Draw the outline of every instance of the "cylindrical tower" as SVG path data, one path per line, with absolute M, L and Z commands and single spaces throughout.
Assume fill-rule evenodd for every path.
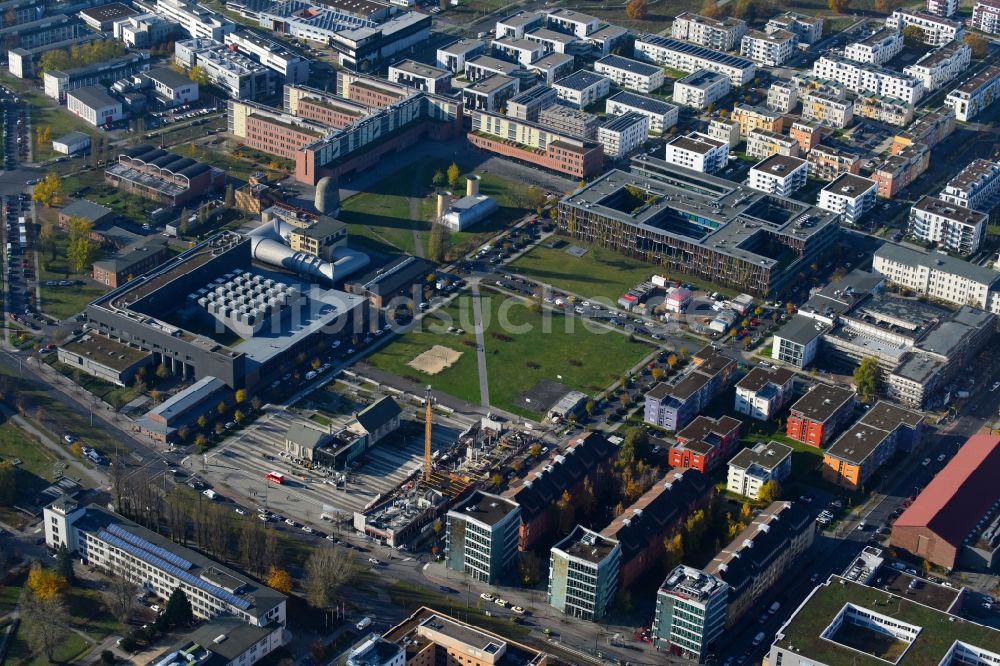
M 466 196 L 477 196 L 479 193 L 479 188 L 481 177 L 478 175 L 467 175 L 467 181 Z
M 443 217 L 448 208 L 451 193 L 446 191 L 438 192 L 437 199 L 437 216 L 436 218 L 439 222 Z
M 319 213 L 333 217 L 338 217 L 340 209 L 339 186 L 335 179 L 328 176 L 320 179 L 316 186 L 314 202 L 315 207 Z

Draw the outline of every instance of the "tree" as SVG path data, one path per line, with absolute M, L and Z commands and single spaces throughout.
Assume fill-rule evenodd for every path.
M 273 589 L 284 594 L 289 594 L 292 590 L 292 580 L 288 571 L 284 569 L 271 564 L 267 579 L 267 585 Z
M 648 0 L 630 0 L 626 6 L 626 14 L 630 19 L 637 20 L 642 20 L 646 18 L 648 14 Z
M 524 551 L 519 554 L 519 571 L 522 583 L 526 586 L 532 587 L 538 584 L 541 579 L 541 568 L 539 558 L 534 552 L 528 551 Z
M 234 394 L 234 399 L 237 405 L 242 404 L 246 401 L 247 393 L 246 389 L 237 389 Z
M 138 588 L 127 571 L 121 568 L 117 568 L 111 577 L 106 596 L 108 607 L 114 617 L 122 627 L 127 626 L 129 615 L 133 605 Z
M 306 589 L 306 596 L 310 604 L 317 608 L 327 608 L 334 604 L 334 597 L 340 587 L 347 583 L 356 571 L 353 552 L 346 549 L 332 546 L 320 546 L 310 555 L 305 564 L 305 576 L 304 585 Z
M 218 416 L 223 416 L 227 410 L 227 407 L 224 401 L 220 401 L 217 405 L 216 409 Z
M 461 172 L 459 166 L 454 162 L 447 168 L 447 181 L 450 187 L 455 187 L 458 183 Z
M 904 44 L 912 48 L 924 43 L 925 39 L 925 34 L 923 30 L 920 26 L 913 24 L 909 24 L 903 30 Z
M 52 138 L 51 128 L 47 127 L 39 127 L 36 131 L 36 142 L 40 147 L 51 142 Z
M 0 505 L 5 506 L 12 506 L 15 500 L 17 491 L 16 478 L 16 472 L 13 464 L 9 461 L 0 462 Z
M 717 4 L 716 0 L 704 0 L 699 13 L 704 16 L 711 18 L 720 18 L 723 14 L 723 8 Z
M 432 225 L 427 247 L 427 258 L 438 263 L 443 263 L 447 256 L 451 239 L 449 230 L 446 225 L 436 222 L 432 223 Z
M 664 373 L 663 369 L 657 366 L 652 369 L 651 374 L 653 380 L 658 381 L 663 377 Z
M 190 602 L 185 592 L 180 588 L 175 588 L 168 599 L 162 616 L 165 622 L 172 627 L 180 625 L 187 626 L 194 620 L 193 610 Z
M 873 357 L 864 357 L 860 362 L 853 374 L 856 389 L 862 402 L 868 402 L 876 393 L 878 388 L 879 374 L 878 360 Z
M 849 8 L 850 4 L 850 0 L 828 0 L 828 6 L 831 11 L 838 13 L 845 13 Z
M 664 545 L 665 571 L 670 572 L 683 561 L 684 553 L 683 535 L 679 532 L 675 532 L 672 537 L 665 538 Z
M 560 533 L 564 534 L 568 533 L 575 523 L 575 508 L 572 502 L 572 498 L 567 489 L 556 503 L 556 507 L 559 519 L 559 527 Z
M 35 185 L 32 194 L 32 199 L 36 202 L 41 203 L 46 206 L 52 206 L 56 205 L 62 201 L 62 181 L 58 174 L 54 171 L 50 171 L 45 178 Z
M 536 458 L 540 456 L 542 447 L 539 443 L 533 443 L 529 449 L 529 453 L 532 457 Z
M 890 14 L 902 4 L 901 0 L 875 0 L 874 5 L 874 10 L 879 13 L 886 14 Z
M 977 33 L 968 33 L 964 39 L 965 43 L 969 45 L 972 50 L 972 57 L 976 59 L 982 59 L 988 55 L 989 48 L 989 44 L 985 37 Z
M 208 74 L 200 65 L 193 65 L 188 73 L 188 77 L 194 82 L 201 86 L 207 85 L 210 81 Z
M 591 416 L 595 408 L 595 401 L 592 399 L 588 399 L 585 404 L 584 408 L 588 416 Z
M 170 377 L 171 373 L 169 367 L 165 363 L 161 363 L 157 368 L 155 372 L 155 376 L 160 380 L 164 380 Z
M 760 488 L 758 492 L 758 499 L 763 502 L 769 504 L 779 499 L 781 492 L 780 484 L 775 480 L 772 479 L 764 483 Z
M 207 419 L 204 415 L 200 415 L 196 421 L 197 426 L 202 429 L 206 428 L 207 423 Z
M 24 589 L 20 598 L 21 626 L 32 649 L 43 652 L 50 663 L 54 663 L 55 649 L 65 639 L 69 618 L 65 604 L 59 595 L 43 599 L 37 596 L 29 586 Z
M 94 254 L 96 251 L 96 244 L 90 238 L 80 238 L 82 239 L 70 240 L 67 249 L 67 257 L 72 268 L 76 272 L 81 272 L 93 262 Z
M 36 562 L 32 564 L 27 581 L 27 586 L 34 597 L 41 601 L 47 601 L 51 599 L 59 597 L 67 585 L 67 580 L 52 569 L 43 568 L 40 563 Z
M 225 192 L 224 206 L 228 209 L 234 208 L 235 202 L 235 193 L 233 185 L 231 183 L 227 185 Z
M 238 424 L 241 424 L 245 417 L 244 413 L 239 409 L 235 409 L 233 416 L 233 421 Z
M 56 564 L 56 573 L 64 578 L 70 585 L 75 584 L 76 580 L 71 557 L 65 543 L 61 543 L 57 551 Z
M 447 181 L 445 173 L 439 169 L 440 170 L 436 170 L 432 178 L 432 184 L 436 187 L 443 187 Z

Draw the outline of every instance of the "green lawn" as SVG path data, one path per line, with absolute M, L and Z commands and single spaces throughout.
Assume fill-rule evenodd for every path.
M 807 475 L 817 473 L 822 464 L 823 454 L 822 449 L 808 445 L 790 438 L 779 432 L 771 433 L 752 433 L 742 439 L 749 447 L 761 442 L 774 441 L 792 447 L 793 451 L 792 458 L 792 468 L 791 479 L 804 479 Z
M 39 276 L 41 296 L 40 308 L 45 313 L 60 319 L 72 317 L 83 310 L 86 304 L 105 293 L 106 289 L 90 279 L 91 275 L 89 268 L 78 272 L 73 269 L 67 257 L 68 237 L 64 234 L 57 231 L 55 238 L 56 249 L 53 255 L 39 255 L 40 269 Z M 46 286 L 46 280 L 80 280 L 85 283 L 69 286 Z M 94 259 L 101 258 L 100 250 Z
M 11 642 L 10 649 L 5 663 L 11 666 L 49 666 L 48 660 L 41 654 L 34 654 L 30 648 L 24 636 L 24 629 L 23 624 L 19 629 L 17 634 Z M 54 656 L 54 663 L 79 663 L 79 658 L 92 647 L 84 638 L 74 632 L 68 632 L 63 642 L 56 648 Z
M 55 354 L 50 354 L 46 360 L 52 361 L 51 366 L 65 376 L 71 379 L 92 394 L 110 404 L 114 406 L 117 402 L 123 405 L 137 397 L 134 387 L 122 387 L 80 371 L 66 364 L 55 361 Z
M 29 89 L 21 92 L 20 96 L 30 104 L 31 125 L 33 132 L 43 128 L 49 128 L 53 140 L 72 131 L 78 131 L 93 136 L 96 129 L 72 114 L 63 106 L 57 105 L 55 101 L 45 95 L 39 89 Z M 36 142 L 34 134 L 31 139 L 33 143 L 33 157 L 36 162 L 41 162 L 59 156 L 52 148 L 51 142 L 40 144 Z
M 591 394 L 604 390 L 652 349 L 644 343 L 632 341 L 615 331 L 592 332 L 585 329 L 578 318 L 567 318 L 558 313 L 532 314 L 523 301 L 505 298 L 493 292 L 483 292 L 483 314 L 486 325 L 485 338 L 486 358 L 491 403 L 503 409 L 536 417 L 539 413 L 518 407 L 519 398 L 541 380 L 553 380 Z M 477 404 L 480 398 L 471 297 L 463 295 L 442 312 L 427 318 L 421 330 L 414 330 L 397 339 L 367 360 L 376 367 L 433 387 Z M 414 357 L 435 345 L 445 346 L 462 353 L 453 365 L 434 375 L 426 374 L 407 365 Z M 450 324 L 465 330 L 463 336 L 443 332 Z
M 27 579 L 27 573 L 24 573 L 12 579 L 7 585 L 0 586 L 0 614 L 4 614 L 13 610 L 18 601 L 24 585 Z
M 48 480 L 53 478 L 53 464 L 56 460 L 55 456 L 44 447 L 39 444 L 25 432 L 11 421 L 0 422 L 0 459 L 7 460 L 17 458 L 21 460 L 20 469 Z

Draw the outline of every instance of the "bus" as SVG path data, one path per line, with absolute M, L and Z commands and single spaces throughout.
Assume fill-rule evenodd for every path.
M 265 479 L 276 484 L 281 485 L 285 482 L 285 478 L 283 474 L 271 471 L 265 475 Z

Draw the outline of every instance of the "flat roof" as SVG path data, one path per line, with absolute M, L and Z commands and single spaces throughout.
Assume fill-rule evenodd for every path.
M 100 23 L 112 22 L 119 19 L 126 18 L 137 15 L 137 11 L 119 2 L 115 2 L 100 6 L 88 8 L 80 11 L 80 15 L 94 20 Z
M 169 68 L 164 67 L 149 69 L 145 74 L 149 78 L 158 82 L 167 87 L 174 88 L 192 84 L 193 81 L 187 77 Z
M 678 596 L 686 600 L 692 600 L 704 604 L 713 597 L 728 588 L 728 584 L 717 577 L 702 570 L 682 564 L 676 567 L 664 580 L 659 589 L 659 594 Z
M 627 71 L 636 74 L 644 76 L 652 76 L 658 73 L 662 73 L 662 68 L 646 63 L 616 55 L 608 55 L 595 62 L 598 64 Z
M 552 547 L 553 551 L 558 550 L 570 557 L 577 558 L 594 564 L 598 564 L 607 558 L 619 545 L 617 540 L 603 536 L 599 533 L 586 528 L 578 524 L 565 538 Z
M 102 86 L 96 85 L 91 85 L 78 88 L 67 92 L 67 98 L 71 97 L 77 100 L 81 103 L 92 109 L 99 109 L 110 106 L 122 104 L 119 100 L 109 94 L 108 90 Z
M 630 111 L 621 115 L 607 117 L 601 127 L 601 128 L 609 131 L 618 132 L 624 131 L 640 123 L 648 123 L 648 118 L 644 115 L 635 111 Z
M 606 81 L 609 85 L 611 81 L 608 77 L 586 70 L 577 70 L 577 71 L 555 82 L 553 87 L 561 87 L 577 91 L 581 91 L 599 84 Z
M 744 70 L 757 67 L 752 61 L 738 56 L 732 55 L 675 39 L 654 35 L 645 35 L 636 41 L 684 54 L 719 64 Z
M 817 384 L 791 406 L 791 411 L 800 414 L 812 421 L 824 422 L 832 416 L 846 403 L 855 399 L 856 394 L 853 390 L 828 384 Z
M 473 58 L 466 61 L 466 66 L 472 65 L 507 75 L 513 74 L 519 69 L 519 65 L 481 54 Z
M 755 392 L 760 390 L 769 384 L 774 384 L 782 387 L 794 377 L 794 373 L 789 369 L 780 367 L 775 369 L 764 365 L 759 365 L 754 368 L 736 384 L 737 388 Z
M 787 458 L 792 455 L 793 448 L 789 446 L 772 440 L 766 443 L 762 442 L 751 448 L 745 448 L 739 451 L 729 462 L 729 466 L 747 470 L 754 466 L 770 471 L 778 467 Z
M 957 93 L 968 95 L 974 94 L 981 88 L 995 84 L 997 80 L 1000 80 L 1000 65 L 991 65 L 980 72 L 963 80 L 949 95 Z
M 892 243 L 886 242 L 875 252 L 874 257 L 911 266 L 922 266 L 929 269 L 959 276 L 966 279 L 987 285 L 996 283 L 1000 277 L 1000 273 L 990 268 L 982 266 L 938 252 L 930 252 Z
M 494 74 L 482 79 L 463 89 L 465 91 L 484 94 L 488 94 L 517 82 L 516 79 L 502 74 Z
M 667 143 L 667 145 L 676 147 L 690 152 L 694 152 L 700 154 L 706 154 L 727 144 L 724 142 L 705 135 L 692 133 L 685 135 L 678 135 Z
M 146 358 L 152 353 L 133 346 L 129 345 L 94 332 L 86 332 L 59 346 L 64 350 L 84 357 L 90 360 L 118 371 L 125 370 L 137 362 Z
M 823 187 L 822 190 L 841 196 L 856 199 L 861 197 L 871 190 L 877 188 L 876 181 L 846 172 L 841 174 L 835 179 Z
M 700 88 L 708 88 L 722 81 L 729 83 L 731 79 L 723 74 L 706 69 L 699 69 L 676 81 L 675 85 L 682 85 Z
M 514 27 L 524 27 L 543 19 L 542 15 L 532 12 L 520 12 L 501 20 L 497 20 L 497 25 L 502 25 Z
M 476 491 L 467 498 L 455 506 L 449 513 L 458 514 L 469 517 L 491 526 L 495 525 L 500 522 L 511 513 L 519 509 L 518 503 L 505 498 L 480 491 Z
M 778 154 L 776 153 L 766 158 L 752 167 L 752 170 L 772 175 L 783 176 L 787 176 L 796 170 L 807 166 L 807 162 L 805 159 Z
M 653 114 L 660 115 L 665 115 L 679 108 L 675 105 L 655 98 L 649 97 L 625 90 L 615 94 L 608 98 L 607 102 L 616 102 L 629 107 Z
M 481 47 L 485 47 L 484 41 L 477 39 L 466 38 L 458 40 L 446 46 L 437 48 L 439 52 L 450 54 L 464 54 Z
M 809 343 L 830 329 L 828 325 L 811 318 L 798 314 L 796 314 L 783 326 L 775 333 L 775 337 L 786 339 L 798 344 L 804 345 Z

